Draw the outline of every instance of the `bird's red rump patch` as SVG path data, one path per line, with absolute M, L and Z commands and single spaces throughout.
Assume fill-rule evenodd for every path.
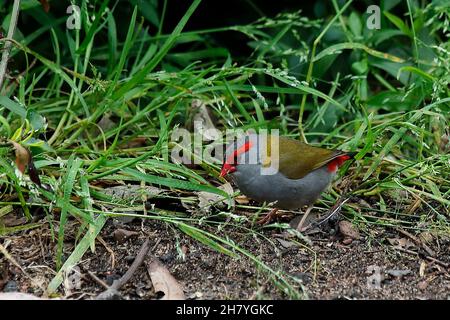
M 329 172 L 336 172 L 337 170 L 345 161 L 350 159 L 350 156 L 348 155 L 343 155 L 334 159 L 328 163 L 327 167 Z

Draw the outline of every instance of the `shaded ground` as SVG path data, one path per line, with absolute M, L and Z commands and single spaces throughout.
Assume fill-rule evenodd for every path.
M 370 236 L 366 235 L 349 243 L 341 238 L 322 232 L 310 235 L 311 246 L 300 246 L 288 240 L 277 240 L 277 231 L 268 229 L 261 232 L 271 241 L 247 234 L 226 230 L 229 236 L 276 271 L 282 270 L 299 291 L 303 287 L 308 297 L 314 299 L 450 299 L 450 277 L 448 266 L 450 262 L 449 239 L 430 239 L 429 246 L 434 252 L 434 258 L 402 234 L 381 229 L 373 229 Z M 283 299 L 290 298 L 276 288 L 267 275 L 246 258 L 234 259 L 212 250 L 164 223 L 152 221 L 135 221 L 127 225 L 110 220 L 100 235 L 103 241 L 97 241 L 95 254 L 88 252 L 79 265 L 82 275 L 81 286 L 71 292 L 69 298 L 89 299 L 104 290 L 92 274 L 109 285 L 128 270 L 144 240 L 148 236 L 155 256 L 166 266 L 182 286 L 188 299 Z M 51 241 L 51 231 L 46 223 L 40 228 L 17 234 L 3 239 L 2 243 L 9 253 L 31 278 L 26 277 L 20 269 L 2 256 L 0 260 L 0 289 L 4 291 L 20 291 L 40 295 L 53 276 L 55 243 Z M 154 290 L 146 269 L 142 265 L 130 281 L 120 290 L 126 299 L 155 299 L 161 297 Z M 121 244 L 112 234 L 118 227 L 137 232 Z M 71 253 L 74 238 L 68 237 L 66 251 Z M 69 293 L 61 291 L 63 295 Z

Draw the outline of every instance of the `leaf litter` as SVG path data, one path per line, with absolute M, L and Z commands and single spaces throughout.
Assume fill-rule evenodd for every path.
M 127 299 L 160 299 L 162 295 L 172 297 L 173 288 L 178 288 L 177 292 L 190 299 L 283 299 L 288 297 L 276 288 L 266 275 L 256 268 L 252 261 L 243 258 L 237 259 L 218 253 L 175 229 L 169 228 L 163 222 L 147 220 L 130 222 L 126 229 L 139 234 L 118 244 L 112 235 L 117 228 L 111 219 L 101 233 L 103 239 L 114 252 L 116 259 L 115 265 L 111 265 L 110 254 L 103 246 L 97 246 L 95 254 L 88 251 L 79 265 L 83 275 L 80 292 L 86 293 L 83 299 L 92 299 L 105 291 L 105 287 L 87 274 L 87 269 L 110 287 L 114 282 L 124 277 L 138 257 L 141 262 L 134 270 L 132 276 L 118 288 L 116 298 Z M 372 239 L 362 234 L 360 240 L 347 244 L 329 234 L 320 233 L 309 235 L 311 246 L 299 246 L 295 241 L 285 242 L 277 241 L 270 243 L 258 238 L 249 237 L 236 230 L 226 230 L 226 235 L 237 241 L 244 249 L 257 254 L 259 258 L 275 270 L 280 271 L 298 281 L 298 290 L 304 289 L 308 298 L 315 299 L 448 299 L 450 290 L 450 276 L 447 269 L 436 262 L 427 260 L 421 253 L 412 251 L 414 243 L 408 239 L 399 242 L 407 245 L 412 253 L 399 251 L 390 244 L 391 239 L 403 239 L 395 230 L 387 231 L 383 228 L 375 228 L 370 232 L 376 237 Z M 52 279 L 54 266 L 51 236 L 47 224 L 38 229 L 11 236 L 8 253 L 26 269 L 31 279 L 41 275 L 47 283 Z M 41 289 L 19 272 L 13 272 L 14 266 L 0 258 L 0 268 L 6 270 L 8 277 L 5 282 L 16 281 L 20 291 L 31 293 L 39 297 L 43 296 Z M 368 276 L 367 269 L 372 265 L 378 266 L 382 276 L 379 290 L 367 287 Z M 450 239 L 440 238 L 440 249 L 436 251 L 436 258 L 445 263 L 450 263 Z M 30 259 L 25 259 L 23 247 L 39 246 L 44 246 Z M 276 237 L 276 230 L 266 229 L 264 233 L 266 237 Z M 162 263 L 152 265 L 152 273 L 148 268 L 153 258 Z M 29 264 L 47 266 L 39 269 L 27 268 Z M 147 248 L 144 258 L 140 254 L 144 242 Z M 65 298 L 77 298 L 80 294 L 70 296 Z

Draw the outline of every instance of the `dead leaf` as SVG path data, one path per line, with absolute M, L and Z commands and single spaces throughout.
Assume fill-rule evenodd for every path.
M 400 278 L 407 275 L 411 273 L 411 270 L 406 270 L 408 269 L 403 270 L 389 269 L 390 270 L 386 270 L 385 273 L 391 276 Z
M 37 297 L 33 295 L 19 292 L 2 292 L 4 293 L 0 293 L 0 300 L 49 300 Z
M 412 201 L 412 203 L 406 211 L 407 213 L 411 215 L 420 207 L 422 202 L 420 198 L 418 196 L 413 203 Z
M 132 237 L 135 237 L 139 235 L 139 232 L 132 231 L 124 229 L 118 228 L 113 232 L 113 236 L 115 240 L 119 243 L 123 243 Z
M 424 280 L 418 283 L 418 288 L 421 290 L 425 290 L 428 286 L 428 281 Z
M 111 120 L 110 115 L 106 114 L 102 116 L 102 117 L 98 123 L 97 125 L 101 128 L 103 132 L 109 131 L 109 130 L 114 128 L 118 126 L 117 125 L 114 121 Z
M 117 200 L 126 200 L 131 202 L 135 201 L 142 202 L 142 195 L 146 195 L 149 199 L 155 196 L 162 192 L 162 190 L 158 188 L 151 186 L 147 186 L 143 187 L 139 185 L 124 185 L 122 186 L 117 186 L 105 188 L 103 191 L 106 194 L 111 196 Z
M 448 134 L 443 134 L 440 138 L 439 148 L 441 152 L 446 153 L 450 152 L 450 142 L 449 144 L 450 139 L 450 135 Z
M 433 237 L 432 233 L 426 231 L 419 233 L 419 238 L 423 243 L 430 244 L 433 242 Z
M 147 146 L 150 141 L 145 137 L 137 137 L 135 138 L 134 138 L 125 142 L 125 143 L 120 145 L 120 149 L 130 149 L 143 147 Z
M 17 167 L 21 173 L 25 173 L 26 168 L 28 164 L 30 161 L 31 156 L 29 151 L 24 147 L 18 143 L 13 141 L 11 141 L 15 150 L 15 153 L 16 157 L 15 162 Z
M 406 249 L 415 247 L 415 245 L 413 242 L 406 238 L 387 238 L 388 242 L 395 248 Z
M 343 239 L 342 242 L 343 244 L 347 245 L 352 243 L 353 241 L 353 239 L 349 237 L 347 237 Z
M 425 270 L 427 265 L 425 261 L 422 261 L 419 268 L 419 273 L 420 277 L 424 277 L 425 273 Z
M 150 199 L 162 192 L 164 190 L 151 186 L 129 185 L 122 185 L 110 187 L 103 189 L 104 193 L 111 196 L 115 201 L 121 201 L 125 200 L 131 204 L 135 202 L 142 204 L 142 197 L 144 196 L 148 199 Z M 117 206 L 109 205 L 105 205 L 106 208 L 114 210 L 116 213 L 121 214 L 113 218 L 123 223 L 130 223 L 136 218 L 133 214 L 137 211 L 123 211 L 115 210 Z
M 198 99 L 192 101 L 190 112 L 192 113 L 192 118 L 187 125 L 189 129 L 193 129 L 195 133 L 200 133 L 206 141 L 212 141 L 217 140 L 217 138 L 221 136 L 220 131 L 215 127 L 214 122 L 213 116 L 209 109 L 204 102 Z
M 235 203 L 234 198 L 231 197 L 234 193 L 233 188 L 230 183 L 227 182 L 217 188 L 226 192 L 230 197 L 231 198 L 226 198 L 220 195 L 214 193 L 202 191 L 196 193 L 198 197 L 199 201 L 199 209 L 205 212 L 209 212 L 211 206 L 224 207 L 224 205 L 230 207 L 234 207 Z
M 359 199 L 359 204 L 360 206 L 365 208 L 372 209 L 372 207 L 368 202 L 363 199 Z
M 28 166 L 28 173 L 31 180 L 33 182 L 39 186 L 41 186 L 41 183 L 38 172 L 34 164 L 31 152 L 26 148 L 14 141 L 10 141 L 13 146 L 15 150 L 16 160 L 15 158 L 15 163 L 19 171 L 23 174 Z
M 28 173 L 31 180 L 33 182 L 39 186 L 41 186 L 41 183 L 38 172 L 34 164 L 32 157 L 30 157 L 30 160 L 28 164 Z
M 8 216 L 0 218 L 0 224 L 2 224 L 6 227 L 14 227 L 18 226 L 25 225 L 28 221 L 26 217 L 20 217 L 16 215 L 8 215 Z
M 345 220 L 343 220 L 339 222 L 339 230 L 342 235 L 344 235 L 344 237 L 357 240 L 361 237 L 360 236 L 358 229 L 350 222 Z
M 236 197 L 235 196 L 235 200 L 238 204 L 243 205 L 249 204 L 250 200 L 244 195 L 240 195 Z
M 276 238 L 276 239 L 281 245 L 283 247 L 287 249 L 291 247 L 296 246 L 296 244 L 294 242 L 285 240 L 280 238 Z
M 153 258 L 150 262 L 147 262 L 147 270 L 151 279 L 155 292 L 161 292 L 165 294 L 160 300 L 185 300 L 185 296 L 183 290 L 181 286 L 168 270 L 157 258 Z

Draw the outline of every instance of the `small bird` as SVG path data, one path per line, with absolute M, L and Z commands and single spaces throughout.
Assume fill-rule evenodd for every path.
M 346 161 L 353 158 L 356 153 L 350 153 L 337 150 L 332 150 L 311 146 L 300 141 L 276 135 L 267 135 L 251 133 L 238 138 L 226 148 L 224 162 L 221 170 L 220 177 L 231 175 L 241 192 L 250 198 L 259 202 L 274 203 L 275 208 L 257 223 L 263 224 L 272 220 L 276 215 L 277 209 L 299 209 L 307 205 L 308 207 L 297 228 L 301 232 L 304 223 L 314 203 L 325 189 L 329 186 L 339 167 Z

